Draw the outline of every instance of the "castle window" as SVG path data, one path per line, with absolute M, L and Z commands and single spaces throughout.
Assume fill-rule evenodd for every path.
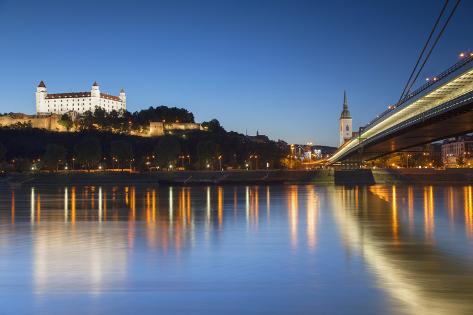
M 346 131 L 349 131 L 349 127 L 350 126 L 346 125 Z

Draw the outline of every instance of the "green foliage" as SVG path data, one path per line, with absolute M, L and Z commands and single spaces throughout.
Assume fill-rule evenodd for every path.
M 73 122 L 69 115 L 65 114 L 64 113 L 58 121 L 59 124 L 65 127 L 68 131 L 72 128 L 73 124 Z
M 207 140 L 206 141 L 202 141 L 197 144 L 197 167 L 202 169 L 206 168 L 206 165 L 209 164 L 213 165 L 214 159 L 216 158 L 217 152 L 217 146 L 213 141 Z
M 133 113 L 133 120 L 139 122 L 137 123 L 141 125 L 149 123 L 149 121 L 158 121 L 175 122 L 177 121 L 185 123 L 194 123 L 194 115 L 190 112 L 183 108 L 170 107 L 164 106 L 160 106 L 155 108 L 149 107 L 148 109 Z
M 217 119 L 213 119 L 207 122 L 203 122 L 202 125 L 204 128 L 208 128 L 206 129 L 211 132 L 224 133 L 225 131 L 225 129 L 221 126 L 219 121 Z
M 23 158 L 17 158 L 19 159 L 15 159 L 15 163 L 13 163 L 13 170 L 20 173 L 29 172 L 31 169 L 31 162 L 29 159 Z
M 0 161 L 3 161 L 6 155 L 6 148 L 1 142 L 0 144 Z
M 194 118 L 193 114 L 182 108 L 160 106 L 155 108 L 150 106 L 148 109 L 132 113 L 126 111 L 122 112 L 118 112 L 114 110 L 108 113 L 102 108 L 98 107 L 95 108 L 94 112 L 88 111 L 84 113 L 80 119 L 79 118 L 76 123 L 79 130 L 92 130 L 96 129 L 126 133 L 133 131 L 144 130 L 149 127 L 149 122 L 154 121 L 182 122 L 187 123 L 194 122 Z
M 95 120 L 93 113 L 90 111 L 86 111 L 78 120 L 79 125 L 79 129 L 84 130 L 90 130 L 95 129 L 95 128 L 94 124 Z
M 89 170 L 94 167 L 100 162 L 102 154 L 101 146 L 99 140 L 93 137 L 89 137 L 84 139 L 75 145 L 74 150 L 77 161 L 84 166 Z
M 66 149 L 62 146 L 54 144 L 50 144 L 46 147 L 46 151 L 43 157 L 43 162 L 46 167 L 51 170 L 58 170 L 58 163 L 65 160 L 66 153 Z
M 123 165 L 130 164 L 133 157 L 133 153 L 132 146 L 128 141 L 120 140 L 118 140 L 116 141 L 111 142 L 111 153 L 112 157 L 117 159 L 118 161 L 119 166 L 123 169 Z
M 94 129 L 71 133 L 60 133 L 37 129 L 28 129 L 16 130 L 0 128 L 0 139 L 5 147 L 8 161 L 22 156 L 30 161 L 43 156 L 45 147 L 49 144 L 56 144 L 65 147 L 68 153 L 68 164 L 72 166 L 72 158 L 75 158 L 74 167 L 88 169 L 95 168 L 104 156 L 108 162 L 117 150 L 112 148 L 112 142 L 120 141 L 128 142 L 132 147 L 134 162 L 132 166 L 136 167 L 141 163 L 147 168 L 157 166 L 168 167 L 171 162 L 176 167 L 183 166 L 187 169 L 206 169 L 206 164 L 210 163 L 214 169 L 219 166 L 218 156 L 222 156 L 221 160 L 222 168 L 244 168 L 245 163 L 250 161 L 250 156 L 257 154 L 258 158 L 251 161 L 252 168 L 265 168 L 266 162 L 270 162 L 271 167 L 277 168 L 281 166 L 281 159 L 285 155 L 284 146 L 280 146 L 274 141 L 255 142 L 244 135 L 234 132 L 210 131 L 197 131 L 186 133 L 185 138 L 181 135 L 169 135 L 157 138 L 139 137 L 116 133 L 100 131 Z M 127 118 L 115 112 L 115 119 L 119 121 Z M 112 167 L 110 161 L 107 166 Z M 127 162 L 123 165 L 128 167 Z
M 13 124 L 6 126 L 0 128 L 4 129 L 21 130 L 27 129 L 31 129 L 32 128 L 32 124 L 29 120 L 28 122 L 17 122 Z
M 157 160 L 160 165 L 164 167 L 168 167 L 170 163 L 171 164 L 175 164 L 179 154 L 181 153 L 181 146 L 179 142 L 176 137 L 170 136 L 166 136 L 161 138 L 158 144 L 154 149 L 154 155 L 157 156 Z

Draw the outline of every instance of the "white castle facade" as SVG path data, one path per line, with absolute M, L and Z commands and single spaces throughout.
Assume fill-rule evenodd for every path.
M 36 115 L 53 114 L 61 114 L 73 112 L 74 113 L 82 114 L 88 111 L 94 112 L 95 108 L 98 107 L 102 108 L 107 112 L 114 110 L 118 112 L 126 111 L 126 96 L 125 92 L 122 88 L 118 96 L 115 96 L 100 92 L 99 85 L 95 81 L 90 92 L 78 92 L 62 93 L 48 94 L 46 86 L 42 80 L 38 86 L 36 92 Z

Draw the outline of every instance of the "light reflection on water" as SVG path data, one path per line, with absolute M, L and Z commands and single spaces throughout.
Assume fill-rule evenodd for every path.
M 334 313 L 469 314 L 473 313 L 473 187 L 424 186 L 317 187 L 312 185 L 168 187 L 146 186 L 56 186 L 52 185 L 0 190 L 0 313 L 127 314 L 131 312 L 154 313 L 241 314 Z

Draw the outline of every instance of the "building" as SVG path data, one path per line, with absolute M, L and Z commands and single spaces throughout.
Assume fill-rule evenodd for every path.
M 340 136 L 339 145 L 341 146 L 347 141 L 351 139 L 353 135 L 352 130 L 352 119 L 350 113 L 348 109 L 348 105 L 346 92 L 344 92 L 344 97 L 343 108 L 339 121 L 339 132 Z
M 246 138 L 250 141 L 256 143 L 263 144 L 271 142 L 268 136 L 259 134 L 259 133 L 258 129 L 255 136 L 246 135 Z
M 118 96 L 115 96 L 100 92 L 100 88 L 96 81 L 94 82 L 90 92 L 75 92 L 48 94 L 46 86 L 42 80 L 38 86 L 36 92 L 36 115 L 74 113 L 82 114 L 87 111 L 94 111 L 96 107 L 102 108 L 109 113 L 113 110 L 120 112 L 126 110 L 126 96 L 125 92 L 122 88 Z
M 442 161 L 445 167 L 454 167 L 467 165 L 472 162 L 473 148 L 473 136 L 460 136 L 462 137 L 451 138 L 443 141 L 441 148 Z

